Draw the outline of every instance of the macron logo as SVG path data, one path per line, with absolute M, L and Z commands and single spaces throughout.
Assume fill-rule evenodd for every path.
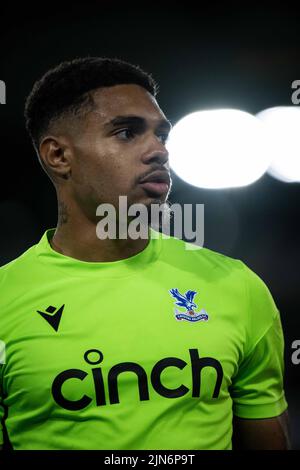
M 58 331 L 59 326 L 62 315 L 63 310 L 65 305 L 62 305 L 58 310 L 56 307 L 50 306 L 48 307 L 45 312 L 41 311 L 37 311 L 53 328 L 56 331 Z

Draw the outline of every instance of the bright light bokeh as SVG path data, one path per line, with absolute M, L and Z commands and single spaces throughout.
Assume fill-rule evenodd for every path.
M 167 146 L 170 153 L 170 164 L 175 173 L 185 181 L 198 187 L 207 188 L 216 188 L 237 187 L 251 184 L 262 176 L 270 165 L 271 158 L 263 123 L 253 115 L 243 111 L 231 109 L 221 109 L 217 110 L 201 111 L 189 114 L 178 121 L 171 132 Z
M 288 107 L 275 107 L 264 110 L 256 115 L 264 123 L 269 134 L 269 138 L 272 145 L 272 160 L 268 172 L 274 177 L 285 182 L 300 182 L 300 148 L 299 144 L 300 124 L 300 107 L 294 106 Z

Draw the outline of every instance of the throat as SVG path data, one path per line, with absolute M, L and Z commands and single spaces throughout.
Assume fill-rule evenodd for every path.
M 96 237 L 96 228 L 94 226 L 92 231 L 80 230 L 75 233 L 68 230 L 68 223 L 57 227 L 52 239 L 50 240 L 50 244 L 53 250 L 61 254 L 81 261 L 92 262 L 112 262 L 132 257 L 145 249 L 149 242 L 149 239 L 115 239 L 117 240 L 106 239 L 102 240 Z

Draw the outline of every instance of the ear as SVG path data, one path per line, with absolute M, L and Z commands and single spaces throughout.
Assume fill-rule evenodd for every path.
M 71 160 L 72 154 L 71 149 L 66 138 L 62 137 L 46 136 L 40 144 L 39 149 L 40 158 L 47 169 L 55 176 L 59 178 L 68 179 L 71 173 Z

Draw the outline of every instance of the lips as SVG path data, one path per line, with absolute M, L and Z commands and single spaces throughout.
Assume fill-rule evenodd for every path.
M 168 172 L 164 171 L 154 171 L 148 175 L 140 181 L 140 185 L 148 192 L 153 193 L 159 195 L 161 195 L 167 192 L 170 186 L 170 176 Z

